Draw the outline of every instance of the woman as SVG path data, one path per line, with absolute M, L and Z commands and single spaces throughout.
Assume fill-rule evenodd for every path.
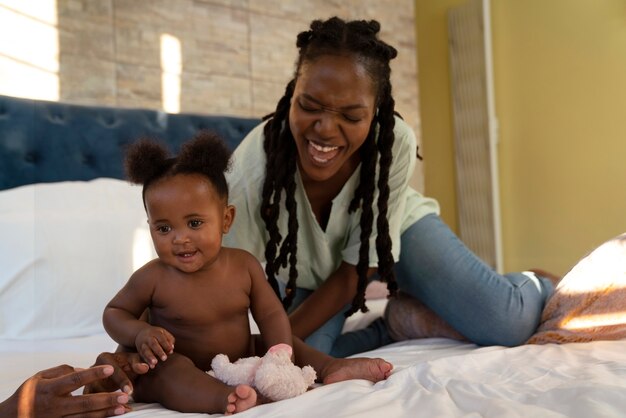
M 268 279 L 289 310 L 293 334 L 321 351 L 340 357 L 375 348 L 391 341 L 383 321 L 377 321 L 364 331 L 340 336 L 345 317 L 359 310 L 365 310 L 364 292 L 369 281 L 376 277 L 386 282 L 392 295 L 399 289 L 422 302 L 467 339 L 481 345 L 519 345 L 535 331 L 545 301 L 554 289 L 549 279 L 526 273 L 499 275 L 467 249 L 439 218 L 437 201 L 422 196 L 407 185 L 416 161 L 416 141 L 412 131 L 395 112 L 388 64 L 397 54 L 395 49 L 378 38 L 380 26 L 376 21 L 344 21 L 335 17 L 324 21 L 316 21 L 297 37 L 298 57 L 295 74 L 273 113 L 247 136 L 234 153 L 234 164 L 228 179 L 234 206 L 238 209 L 237 221 L 225 239 L 227 245 L 246 249 L 265 262 Z

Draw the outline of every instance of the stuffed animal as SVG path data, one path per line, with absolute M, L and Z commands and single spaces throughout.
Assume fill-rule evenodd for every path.
M 211 365 L 212 369 L 208 374 L 229 385 L 247 384 L 256 389 L 260 394 L 273 401 L 283 400 L 302 394 L 315 382 L 317 372 L 310 366 L 299 368 L 291 362 L 292 348 L 286 344 L 277 344 L 269 349 L 263 357 L 251 357 L 243 358 L 231 363 L 226 355 L 220 353 L 213 358 Z

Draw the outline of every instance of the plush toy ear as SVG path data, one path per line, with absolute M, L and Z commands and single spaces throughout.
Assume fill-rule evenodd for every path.
M 229 385 L 237 385 L 242 384 L 253 385 L 255 375 L 261 361 L 260 357 L 250 357 L 240 359 L 233 363 L 230 362 L 228 357 L 224 354 L 218 354 L 213 359 L 211 363 L 211 370 L 208 374 Z
M 314 384 L 317 377 L 315 370 L 310 366 L 308 365 L 302 368 L 302 375 L 304 379 L 304 381 L 308 388 Z
M 283 351 L 287 352 L 289 355 L 289 357 L 291 357 L 293 353 L 293 351 L 292 347 L 287 344 L 282 343 L 272 346 L 268 351 L 268 353 L 275 353 Z

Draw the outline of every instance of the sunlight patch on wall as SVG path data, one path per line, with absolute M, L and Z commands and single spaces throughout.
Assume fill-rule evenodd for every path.
M 56 0 L 0 0 L 0 94 L 12 96 L 57 101 L 59 97 L 59 39 L 57 25 L 57 5 Z
M 181 44 L 179 39 L 169 34 L 161 34 L 161 57 L 162 79 L 162 105 L 164 110 L 169 113 L 180 113 L 181 72 L 182 74 L 182 61 Z

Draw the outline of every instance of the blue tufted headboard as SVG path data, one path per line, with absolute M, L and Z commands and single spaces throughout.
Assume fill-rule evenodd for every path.
M 173 152 L 177 152 L 181 143 L 191 138 L 198 130 L 205 129 L 214 131 L 226 140 L 233 150 L 247 133 L 259 123 L 260 119 L 194 114 L 169 114 L 156 110 L 77 105 L 0 96 L 0 190 L 33 183 L 73 180 L 88 180 L 101 177 L 124 178 L 123 159 L 125 146 L 142 137 L 155 138 L 167 143 Z

